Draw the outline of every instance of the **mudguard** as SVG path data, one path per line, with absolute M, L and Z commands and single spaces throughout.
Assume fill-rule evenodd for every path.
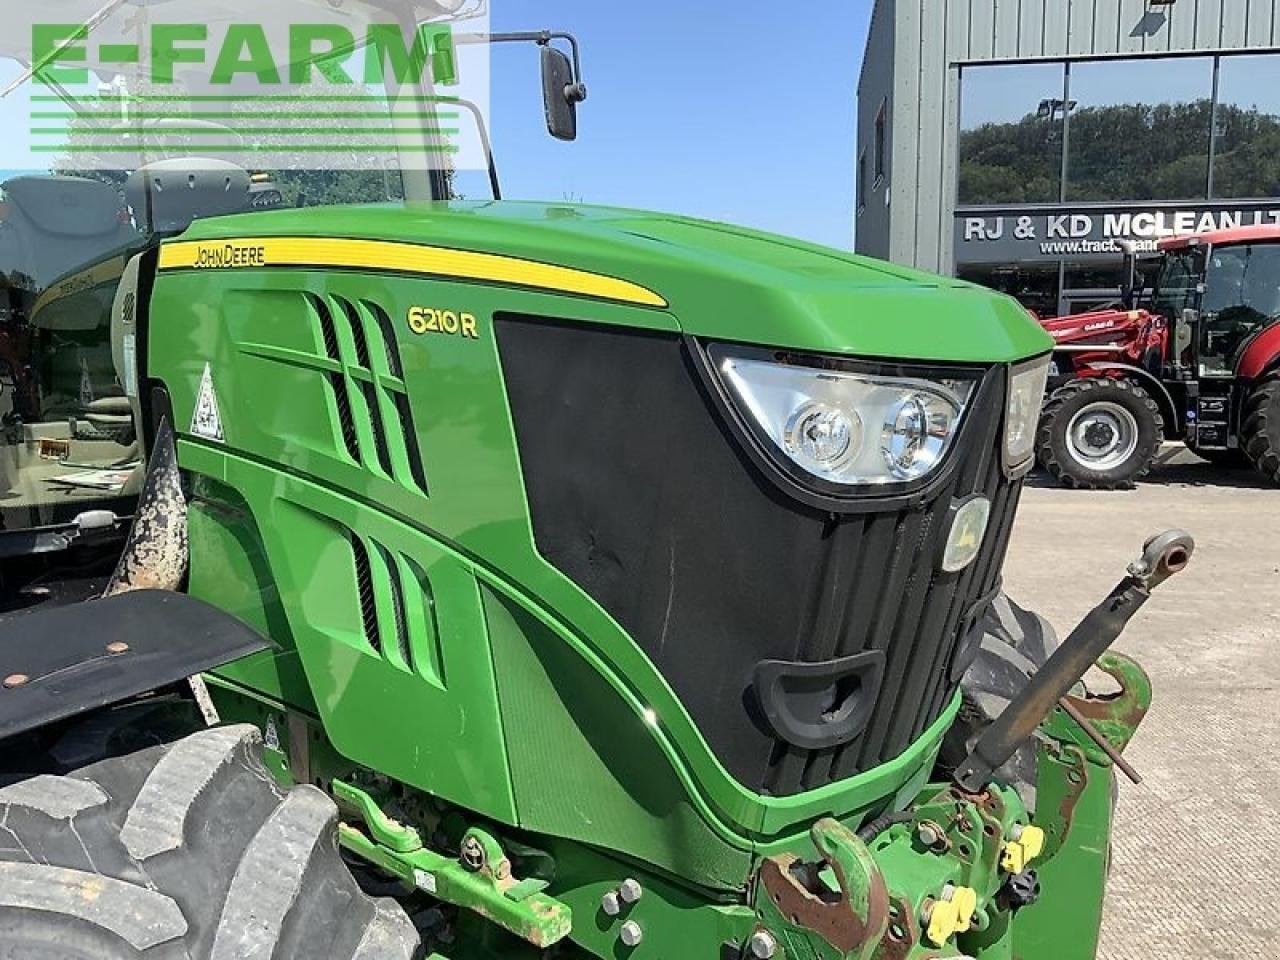
M 142 590 L 114 597 L 0 619 L 0 740 L 156 690 L 269 647 L 269 641 L 230 615 L 190 596 L 166 591 Z

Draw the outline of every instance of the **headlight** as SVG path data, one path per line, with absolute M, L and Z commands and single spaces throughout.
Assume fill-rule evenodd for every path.
M 975 386 L 974 379 L 933 379 L 891 376 L 776 362 L 713 352 L 714 362 L 740 409 L 745 412 L 754 430 L 796 467 L 819 480 L 845 487 L 905 483 L 923 478 L 939 466 L 955 438 Z
M 1027 472 L 1033 464 L 1036 434 L 1048 378 L 1050 358 L 1045 357 L 1012 369 L 1006 409 L 1004 450 L 1005 466 L 1011 475 L 1019 475 Z

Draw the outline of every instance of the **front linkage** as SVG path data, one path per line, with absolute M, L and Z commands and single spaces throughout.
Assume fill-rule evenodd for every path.
M 1114 761 L 1131 740 L 1151 701 L 1151 684 L 1139 664 L 1107 649 L 1157 585 L 1186 566 L 1194 545 L 1188 535 L 1174 531 L 1152 539 L 1117 587 L 1087 616 L 991 727 L 980 737 L 950 783 L 931 784 L 902 812 L 888 812 L 856 832 L 834 819 L 820 819 L 809 831 L 813 854 L 781 853 L 762 859 L 745 904 L 716 907 L 720 955 L 738 960 L 917 960 L 968 956 L 988 960 L 1053 956 L 1054 960 L 1093 960 L 1101 915 L 1114 796 Z M 477 915 L 515 936 L 502 952 L 510 957 L 522 940 L 534 955 L 589 927 L 620 956 L 640 955 L 652 910 L 672 906 L 665 895 L 641 911 L 636 903 L 658 880 L 633 881 L 584 903 L 580 892 L 561 899 L 549 895 L 550 882 L 527 869 L 526 850 L 503 847 L 495 836 L 473 825 L 438 823 L 424 833 L 385 814 L 389 799 L 336 779 L 332 789 L 348 817 L 339 832 L 343 847 L 441 902 Z M 1016 790 L 991 777 L 1031 735 L 1038 742 L 1037 809 L 1031 814 Z M 1120 693 L 1102 698 L 1079 697 L 1070 692 L 1094 662 L 1119 682 Z M 426 824 L 433 818 L 410 813 L 408 819 Z
M 1109 852 L 1115 762 L 1136 731 L 1152 701 L 1150 681 L 1136 662 L 1107 650 L 1156 586 L 1185 567 L 1195 546 L 1188 534 L 1175 530 L 1155 537 L 1104 601 L 1091 611 L 992 726 L 980 737 L 950 784 L 929 786 L 909 812 L 885 817 L 856 834 L 831 819 L 817 822 L 810 837 L 821 860 L 808 864 L 789 854 L 768 858 L 759 871 L 754 900 L 759 925 L 746 952 L 758 960 L 782 956 L 818 960 L 897 960 L 973 956 L 988 960 L 1017 956 L 1088 960 L 1095 956 Z M 992 781 L 992 775 L 1030 735 L 1038 740 L 1037 810 L 1030 815 L 1015 791 Z M 1094 663 L 1120 683 L 1120 693 L 1104 698 L 1077 697 L 1070 693 Z

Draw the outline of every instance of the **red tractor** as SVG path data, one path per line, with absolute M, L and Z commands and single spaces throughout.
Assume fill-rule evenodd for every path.
M 1147 297 L 1132 246 L 1124 245 L 1127 279 L 1117 308 L 1040 321 L 1057 342 L 1050 386 L 1037 437 L 1038 458 L 1049 473 L 1067 486 L 1094 489 L 1125 488 L 1147 472 L 1163 440 L 1182 440 L 1197 454 L 1214 462 L 1250 463 L 1273 482 L 1280 483 L 1280 226 L 1250 226 L 1161 240 L 1151 293 Z

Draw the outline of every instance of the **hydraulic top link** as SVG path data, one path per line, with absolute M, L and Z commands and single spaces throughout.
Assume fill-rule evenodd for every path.
M 1128 567 L 1127 574 L 1098 606 L 1091 610 L 998 718 L 984 732 L 955 773 L 954 780 L 963 789 L 976 793 L 986 786 L 995 770 L 1007 762 L 1058 703 L 1117 638 L 1128 622 L 1148 599 L 1154 588 L 1187 566 L 1194 549 L 1194 538 L 1181 530 L 1170 530 L 1147 541 L 1142 556 Z

